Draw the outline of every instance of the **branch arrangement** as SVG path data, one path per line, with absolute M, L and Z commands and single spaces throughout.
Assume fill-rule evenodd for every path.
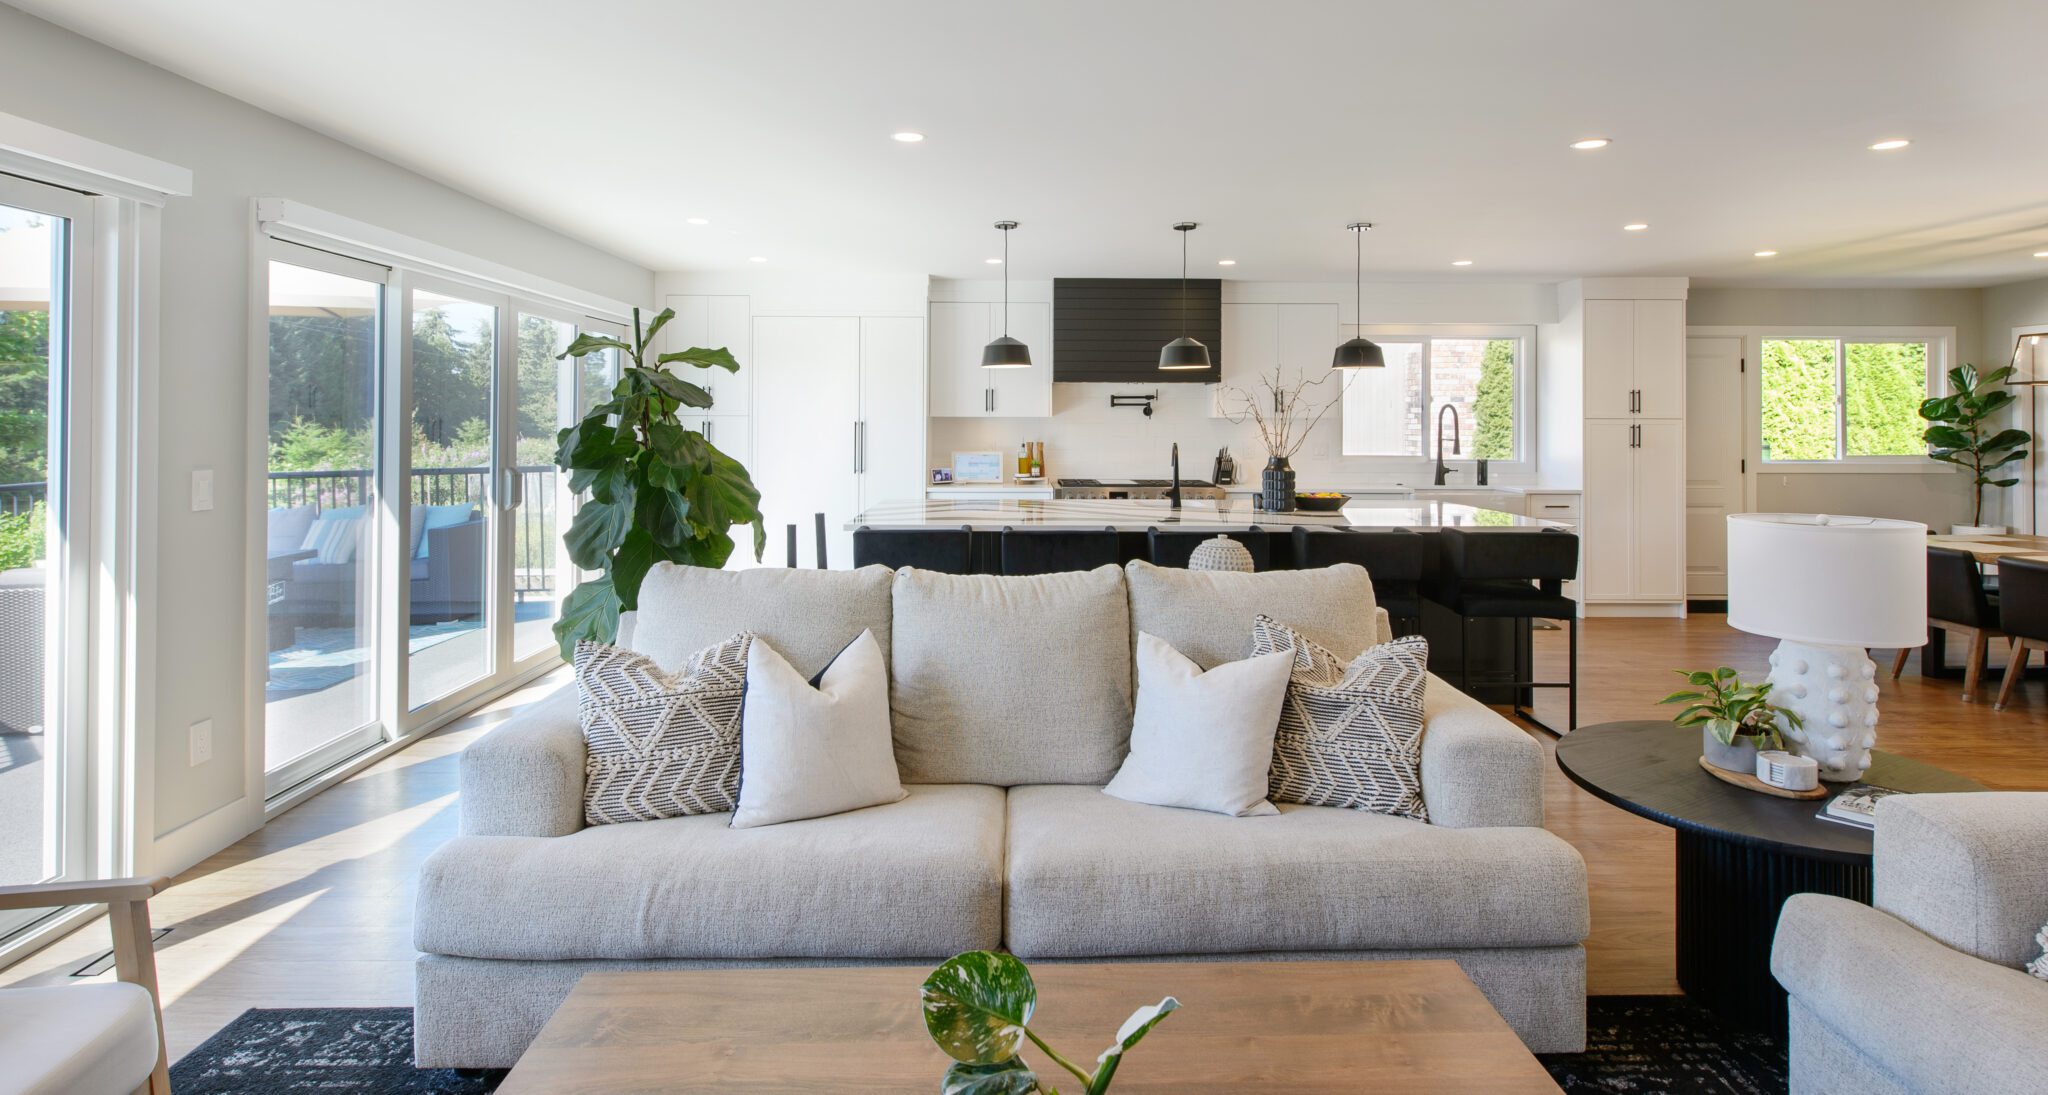
M 1235 423 L 1254 422 L 1269 456 L 1290 459 L 1305 443 L 1308 436 L 1324 416 L 1342 401 L 1342 384 L 1335 396 L 1318 405 L 1310 398 L 1310 391 L 1337 374 L 1333 369 L 1312 381 L 1304 378 L 1290 386 L 1284 382 L 1281 366 L 1276 366 L 1271 376 L 1259 373 L 1258 386 L 1265 395 L 1261 398 L 1244 389 L 1226 385 L 1219 388 L 1219 398 L 1226 402 L 1225 418 Z M 1235 412 L 1227 409 L 1232 401 L 1238 406 Z

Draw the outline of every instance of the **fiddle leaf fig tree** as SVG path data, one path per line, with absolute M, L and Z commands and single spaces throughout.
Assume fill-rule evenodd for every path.
M 936 968 L 923 984 L 921 994 L 927 1029 L 936 1044 L 954 1060 L 942 1080 L 941 1095 L 1058 1095 L 1058 1090 L 1042 1080 L 1017 1056 L 1027 1040 L 1047 1059 L 1077 1078 L 1085 1095 L 1102 1095 L 1107 1091 L 1124 1054 L 1180 1004 L 1171 996 L 1136 1010 L 1117 1033 L 1115 1043 L 1098 1056 L 1093 1072 L 1056 1053 L 1029 1025 L 1035 1013 L 1036 986 L 1024 962 L 1007 953 L 976 951 L 958 955 Z
M 2019 481 L 2017 477 L 1993 475 L 1996 469 L 2027 459 L 2025 447 L 2033 439 L 2027 431 L 2011 427 L 1993 431 L 1986 423 L 2016 400 L 2010 389 L 2000 386 L 2014 371 L 2010 365 L 1980 376 L 1972 365 L 1962 364 L 1948 371 L 1949 394 L 1922 402 L 1918 414 L 1930 424 L 1923 435 L 1930 458 L 1962 467 L 1972 473 L 1974 484 L 1973 525 L 1982 525 L 1985 487 L 2010 487 Z
M 668 370 L 671 365 L 738 372 L 738 364 L 726 349 L 695 348 L 649 356 L 656 335 L 674 316 L 667 308 L 642 327 L 640 310 L 634 309 L 632 343 L 604 335 L 580 334 L 560 356 L 562 360 L 615 349 L 626 359 L 609 400 L 591 408 L 583 420 L 559 432 L 555 463 L 569 474 L 570 490 L 586 496 L 564 536 L 571 561 L 579 568 L 600 573 L 568 594 L 553 630 L 565 660 L 571 659 L 578 640 L 609 642 L 615 638 L 621 611 L 635 610 L 643 578 L 655 563 L 663 561 L 715 568 L 723 566 L 735 548 L 729 529 L 750 524 L 756 560 L 765 549 L 765 528 L 759 506 L 760 496 L 745 467 L 679 421 L 681 407 L 709 408 L 711 394 Z

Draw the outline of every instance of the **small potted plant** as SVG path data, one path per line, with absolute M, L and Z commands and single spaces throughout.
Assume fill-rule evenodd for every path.
M 1980 376 L 1972 365 L 1964 364 L 1948 371 L 1949 394 L 1922 402 L 1918 414 L 1930 424 L 1923 435 L 1932 459 L 1962 467 L 1973 475 L 1973 514 L 1971 524 L 1951 526 L 1954 535 L 1996 535 L 2006 533 L 2005 525 L 1991 526 L 1983 524 L 1985 488 L 2009 487 L 2020 481 L 2015 476 L 1995 477 L 1996 469 L 2025 460 L 2028 454 L 2024 447 L 2033 440 L 2027 431 L 2015 428 L 1991 429 L 1986 423 L 2016 400 L 2011 391 L 2001 385 L 2014 371 L 2010 365 Z
M 1701 727 L 1704 758 L 1711 764 L 1726 771 L 1754 775 L 1758 750 L 1783 748 L 1782 729 L 1800 729 L 1804 722 L 1796 712 L 1768 703 L 1773 684 L 1744 685 L 1734 669 L 1724 666 L 1713 670 L 1677 671 L 1692 687 L 1667 695 L 1660 703 L 1688 705 L 1672 721 L 1682 728 Z
M 957 955 L 934 970 L 921 987 L 922 1008 L 930 1037 L 954 1061 L 941 1080 L 941 1095 L 1058 1095 L 1058 1089 L 1035 1073 L 1019 1056 L 1028 1040 L 1044 1061 L 1074 1075 L 1081 1095 L 1105 1095 L 1126 1053 L 1180 1004 L 1171 996 L 1137 1009 L 1115 1034 L 1115 1041 L 1097 1057 L 1092 1071 L 1054 1051 L 1031 1026 L 1036 1009 L 1036 986 L 1024 962 L 1007 953 L 976 951 Z

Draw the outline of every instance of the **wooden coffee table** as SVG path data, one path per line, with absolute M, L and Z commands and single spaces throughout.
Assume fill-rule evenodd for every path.
M 1031 970 L 1039 988 L 1035 1030 L 1066 1057 L 1089 1068 L 1133 1009 L 1173 994 L 1184 1006 L 1152 1031 L 1115 1075 L 1115 1094 L 1198 1092 L 1557 1093 L 1558 1087 L 1455 962 L 1413 961 L 1038 964 Z M 503 1095 L 621 1095 L 628 1092 L 935 1092 L 950 1061 L 928 1038 L 918 1000 L 927 967 L 596 972 L 581 979 L 498 1091 Z M 1079 1083 L 1027 1047 L 1024 1057 L 1046 1081 L 1071 1094 Z

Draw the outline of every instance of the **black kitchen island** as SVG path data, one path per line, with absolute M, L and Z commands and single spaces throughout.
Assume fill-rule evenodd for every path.
M 1563 529 L 1556 534 L 1576 537 L 1569 527 L 1510 513 L 1433 500 L 1377 499 L 1350 501 L 1340 511 L 1272 513 L 1256 507 L 1250 498 L 1191 500 L 1176 508 L 1166 501 L 1069 499 L 925 500 L 875 505 L 846 524 L 859 542 L 865 530 L 898 532 L 924 529 L 955 534 L 964 527 L 970 530 L 972 573 L 999 574 L 1003 528 L 1116 529 L 1120 562 L 1149 559 L 1148 532 L 1152 529 L 1215 532 L 1261 529 L 1273 537 L 1272 566 L 1291 567 L 1290 549 L 1281 546 L 1296 527 L 1408 529 L 1425 537 L 1422 583 L 1425 593 L 1441 570 L 1441 531 L 1447 527 L 1469 531 Z M 1424 598 L 1419 632 L 1430 641 L 1430 667 L 1439 676 L 1456 684 L 1460 675 L 1463 635 L 1470 631 L 1473 694 L 1488 702 L 1504 704 L 1516 699 L 1506 685 L 1485 686 L 1482 681 L 1532 680 L 1528 623 L 1493 619 L 1473 620 L 1467 628 L 1456 614 Z M 863 552 L 886 565 L 898 565 L 883 553 Z M 1519 700 L 1527 705 L 1530 690 L 1524 689 Z

